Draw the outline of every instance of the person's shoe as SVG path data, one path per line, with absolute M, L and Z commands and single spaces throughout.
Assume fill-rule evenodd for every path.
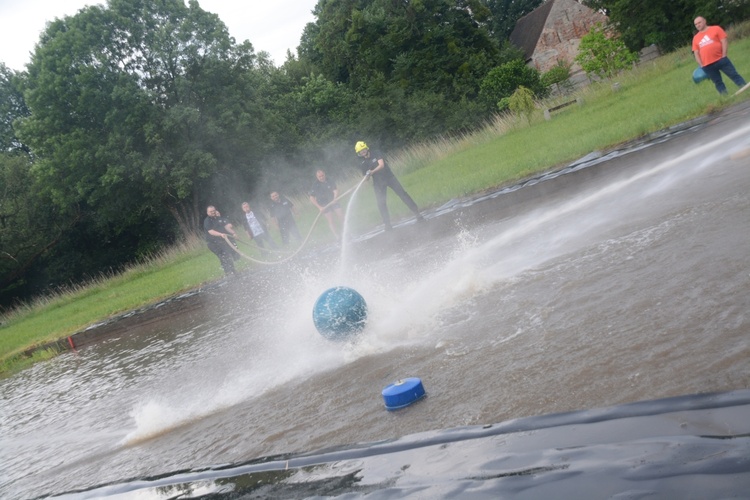
M 384 226 L 384 230 L 387 231 L 392 231 L 393 229 L 392 225 L 390 224 L 385 224 Z
M 425 221 L 425 219 L 421 214 L 417 214 L 416 218 L 416 222 L 419 223 L 421 223 Z

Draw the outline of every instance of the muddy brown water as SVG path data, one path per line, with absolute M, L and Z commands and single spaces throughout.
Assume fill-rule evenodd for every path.
M 714 119 L 613 155 L 477 199 L 460 200 L 430 212 L 424 225 L 406 221 L 389 234 L 368 234 L 349 244 L 345 259 L 333 248 L 172 303 L 146 321 L 126 319 L 96 342 L 0 382 L 0 498 L 28 498 L 57 494 L 122 480 L 357 443 L 377 442 L 424 431 L 501 422 L 516 418 L 681 395 L 748 388 L 750 380 L 750 107 L 740 106 Z M 331 343 L 316 332 L 311 319 L 313 303 L 326 288 L 338 285 L 350 286 L 366 297 L 370 323 L 355 343 Z M 380 390 L 404 377 L 421 377 L 428 397 L 404 410 L 385 412 Z

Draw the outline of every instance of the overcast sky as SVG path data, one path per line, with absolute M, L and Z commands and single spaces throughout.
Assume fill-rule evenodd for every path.
M 230 33 L 238 42 L 250 40 L 256 52 L 267 51 L 277 65 L 281 65 L 286 59 L 287 48 L 295 54 L 304 26 L 315 19 L 311 13 L 318 0 L 198 0 L 202 9 L 217 14 L 227 27 Z M 65 16 L 73 15 L 86 5 L 107 4 L 102 0 L 0 0 L 0 60 L 13 70 L 23 70 L 47 22 Z

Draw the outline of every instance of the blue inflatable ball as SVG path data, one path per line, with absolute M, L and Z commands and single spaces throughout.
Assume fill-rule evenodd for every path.
M 692 77 L 695 84 L 697 84 L 708 78 L 708 77 L 704 70 L 700 67 L 699 67 L 694 70 Z
M 351 288 L 339 286 L 327 290 L 319 297 L 314 306 L 313 313 L 313 319 L 315 326 L 319 333 L 328 339 L 337 341 L 346 340 L 357 334 L 365 327 L 367 319 L 367 305 L 364 299 L 358 292 Z

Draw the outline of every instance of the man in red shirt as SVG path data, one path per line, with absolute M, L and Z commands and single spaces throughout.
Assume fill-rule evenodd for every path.
M 698 17 L 693 21 L 698 33 L 693 37 L 692 47 L 696 60 L 714 84 L 719 94 L 728 94 L 722 79 L 721 71 L 740 88 L 746 85 L 746 81 L 739 74 L 730 60 L 727 56 L 728 40 L 725 32 L 720 26 L 708 26 L 704 17 Z

